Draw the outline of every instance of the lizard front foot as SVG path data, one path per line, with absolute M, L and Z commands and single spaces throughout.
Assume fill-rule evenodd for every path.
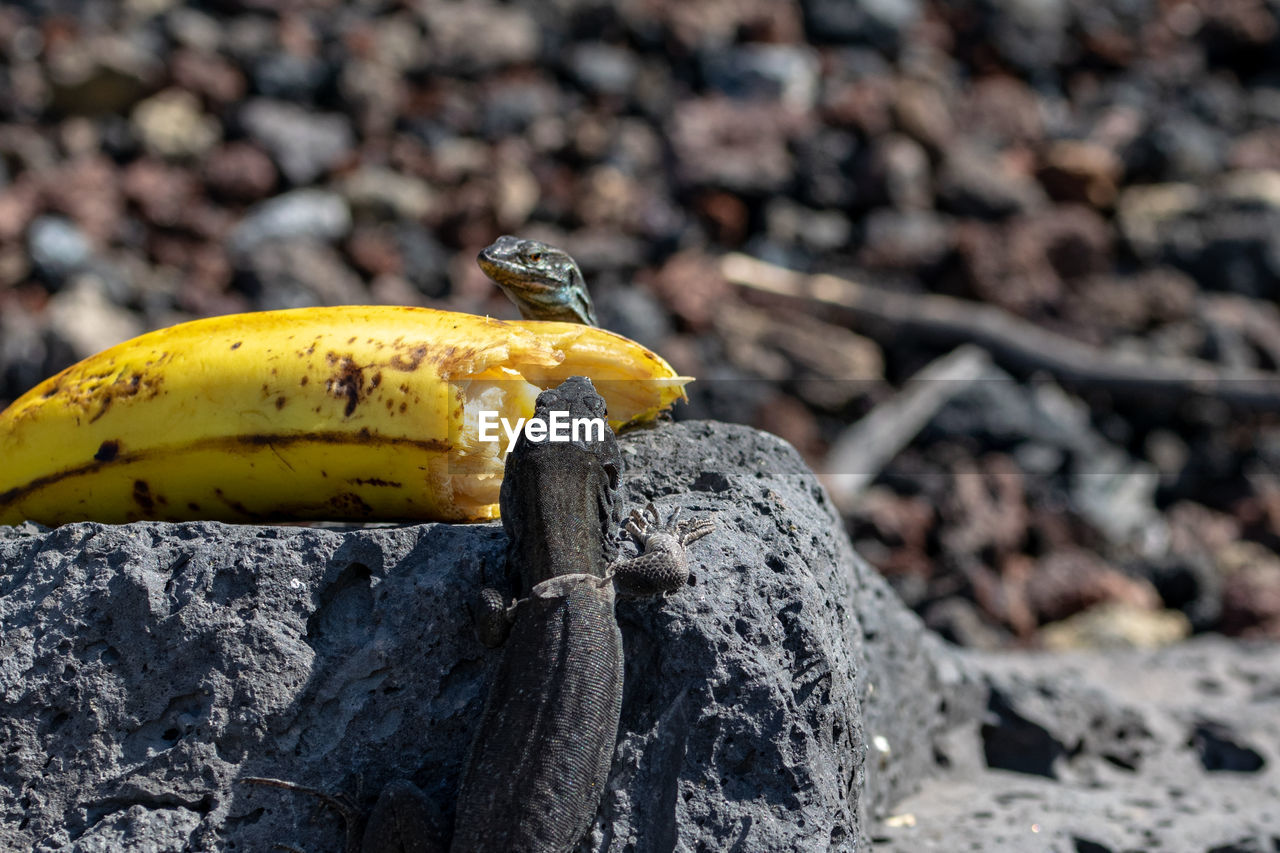
M 686 546 L 714 531 L 714 524 L 710 519 L 678 520 L 680 507 L 673 511 L 666 525 L 662 524 L 658 511 L 653 503 L 649 503 L 643 511 L 633 510 L 624 528 L 641 547 L 641 554 L 633 558 L 618 560 L 609 571 L 618 583 L 621 592 L 628 595 L 644 595 L 674 592 L 686 584 L 689 573 Z

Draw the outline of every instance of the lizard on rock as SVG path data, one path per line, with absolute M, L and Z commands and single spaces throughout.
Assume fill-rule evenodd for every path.
M 507 578 L 520 598 L 509 605 L 497 590 L 484 589 L 475 628 L 486 646 L 504 645 L 460 781 L 451 850 L 469 853 L 568 853 L 587 832 L 601 799 L 615 748 L 623 690 L 623 642 L 614 611 L 616 596 L 672 593 L 686 584 L 689 573 L 686 546 L 715 529 L 711 520 L 677 520 L 675 512 L 664 526 L 654 505 L 631 513 L 624 528 L 642 549 L 638 556 L 619 559 L 615 533 L 621 521 L 619 486 L 623 463 L 617 440 L 607 423 L 605 403 L 587 378 L 576 376 L 537 396 L 535 417 L 550 420 L 552 412 L 567 412 L 569 419 L 600 419 L 599 440 L 532 441 L 523 433 L 508 456 L 500 496 L 502 524 L 508 537 Z M 434 809 L 412 782 L 396 781 L 385 787 L 369 816 L 358 849 L 351 837 L 348 846 L 366 853 L 433 853 L 442 849 Z M 320 794 L 347 818 L 349 832 L 356 826 L 348 801 Z M 281 780 L 254 778 L 246 781 L 318 793 Z
M 519 309 L 523 318 L 531 320 L 551 320 L 598 326 L 593 306 L 580 269 L 572 257 L 563 251 L 541 242 L 504 235 L 478 254 L 477 263 L 489 278 L 494 281 Z
M 508 577 L 514 575 L 522 598 L 509 609 L 489 590 L 480 626 L 487 642 L 499 641 L 510 628 L 461 781 L 453 841 L 453 850 L 557 853 L 573 848 L 589 827 L 601 798 L 614 752 L 623 688 L 622 640 L 614 612 L 615 588 L 624 595 L 672 592 L 685 585 L 689 572 L 685 546 L 713 530 L 709 520 L 671 522 L 664 528 L 652 503 L 644 513 L 633 512 L 625 528 L 644 549 L 638 557 L 617 560 L 614 536 L 620 518 L 618 487 L 622 464 L 616 438 L 603 422 L 602 441 L 534 442 L 522 436 L 508 457 L 500 497 L 503 525 L 508 535 Z M 567 412 L 570 418 L 606 419 L 605 403 L 585 377 L 574 377 L 537 398 L 536 417 L 548 419 L 553 411 Z

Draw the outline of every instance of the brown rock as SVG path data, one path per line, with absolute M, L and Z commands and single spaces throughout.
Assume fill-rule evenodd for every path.
M 957 122 L 964 132 L 985 136 L 998 145 L 1037 143 L 1043 136 L 1044 128 L 1040 101 L 1035 92 L 1023 81 L 1007 75 L 991 75 L 975 81 L 965 94 L 957 110 Z
M 132 163 L 124 170 L 122 188 L 127 198 L 137 205 L 144 218 L 155 225 L 166 228 L 172 228 L 184 222 L 199 198 L 199 185 L 193 173 L 189 170 L 172 166 L 153 158 L 143 158 Z
M 1077 549 L 1051 553 L 1037 562 L 1028 584 L 1027 597 L 1040 623 L 1055 622 L 1104 602 L 1117 602 L 1133 608 L 1150 611 L 1160 607 L 1160 597 L 1148 581 L 1130 577 L 1104 563 L 1095 554 Z
M 1280 169 L 1280 126 L 1268 126 L 1243 134 L 1232 142 L 1228 155 L 1228 164 L 1235 169 L 1266 169 L 1275 170 Z
M 19 239 L 39 210 L 40 194 L 35 180 L 24 178 L 4 188 L 0 195 L 0 242 L 11 242 Z
M 120 191 L 116 167 L 107 157 L 95 155 L 73 160 L 42 176 L 41 187 L 43 195 L 49 208 L 64 213 L 78 224 L 96 243 L 107 243 L 123 220 L 124 200 Z
M 1235 636 L 1280 639 L 1280 557 L 1256 542 L 1238 541 L 1214 554 L 1224 575 L 1223 606 L 1220 625 L 1221 632 Z
M 199 95 L 213 104 L 226 105 L 238 101 L 244 96 L 247 84 L 243 73 L 226 59 L 215 53 L 179 48 L 170 59 L 169 69 L 175 83 L 181 88 Z
M 897 125 L 901 130 L 935 151 L 946 150 L 954 141 L 954 123 L 948 98 L 938 87 L 920 80 L 908 78 L 899 81 L 896 87 L 892 109 Z
M 1092 142 L 1064 140 L 1052 144 L 1044 153 L 1037 175 L 1042 185 L 1051 198 L 1058 201 L 1085 203 L 1097 208 L 1108 208 L 1114 203 L 1117 195 L 1117 184 L 1123 174 L 1123 164 L 1112 150 Z
M 203 175 L 210 192 L 218 197 L 233 201 L 245 203 L 260 200 L 271 194 L 277 183 L 277 171 L 269 155 L 251 143 L 238 141 L 221 146 L 210 153 L 204 164 Z
M 359 226 L 352 233 L 347 242 L 346 249 L 356 267 L 369 276 L 397 275 L 403 272 L 404 266 L 394 233 L 384 226 Z
M 737 103 L 719 97 L 687 100 L 676 105 L 671 125 L 671 142 L 677 158 L 676 169 L 685 184 L 717 187 L 741 193 L 781 192 L 791 180 L 794 166 L 788 146 L 788 137 L 801 130 L 805 119 L 771 103 Z

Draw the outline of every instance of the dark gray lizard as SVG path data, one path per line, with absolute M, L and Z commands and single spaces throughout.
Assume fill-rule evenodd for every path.
M 504 235 L 478 254 L 477 263 L 489 278 L 493 280 L 518 307 L 524 319 L 562 321 L 598 326 L 593 306 L 580 269 L 571 256 L 555 247 L 536 241 Z
M 509 537 L 508 577 L 515 576 L 522 599 L 509 609 L 488 592 L 484 633 L 488 642 L 500 641 L 506 621 L 511 626 L 460 785 L 453 850 L 566 852 L 580 840 L 591 823 L 601 797 L 613 754 L 622 699 L 623 671 L 622 638 L 614 615 L 615 593 L 644 594 L 675 591 L 685 585 L 689 573 L 685 546 L 712 531 L 711 521 L 675 521 L 662 527 L 655 507 L 632 513 L 626 528 L 643 549 L 640 556 L 618 560 L 614 534 L 620 520 L 618 487 L 622 465 L 617 440 L 605 425 L 602 441 L 532 442 L 522 437 L 508 457 L 500 497 L 503 526 Z M 567 412 L 570 418 L 605 419 L 605 404 L 586 377 L 575 377 L 538 397 L 535 416 L 547 419 L 553 411 Z
M 496 590 L 484 590 L 476 630 L 486 645 L 506 644 L 496 669 L 459 786 L 452 850 L 474 853 L 563 853 L 573 848 L 589 828 L 602 795 L 614 751 L 623 689 L 623 645 L 614 612 L 615 594 L 640 595 L 675 592 L 688 578 L 687 545 L 713 531 L 710 520 L 677 520 L 674 513 L 664 526 L 654 505 L 631 513 L 625 528 L 641 547 L 639 556 L 618 560 L 615 533 L 621 520 L 618 487 L 623 466 L 617 440 L 605 422 L 602 441 L 532 442 L 522 435 L 507 458 L 500 498 L 502 523 L 508 537 L 507 577 L 520 598 L 509 606 Z M 359 850 L 365 853 L 390 853 L 440 850 L 424 796 L 408 782 L 395 782 L 384 791 L 370 814 Z M 570 418 L 606 418 L 605 404 L 587 378 L 575 377 L 538 396 L 535 417 L 549 418 L 551 412 L 567 412 Z M 295 788 L 271 779 L 255 781 Z M 350 812 L 329 796 L 324 800 Z

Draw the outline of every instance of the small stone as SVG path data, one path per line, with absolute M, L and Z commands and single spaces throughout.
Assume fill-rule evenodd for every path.
M 369 296 L 364 286 L 332 248 L 309 239 L 283 239 L 262 243 L 250 250 L 240 266 L 242 274 L 238 279 L 239 287 L 252 299 L 256 311 L 330 305 L 361 304 L 368 302 Z
M 903 210 L 924 209 L 932 206 L 932 177 L 929 157 L 923 146 L 915 140 L 903 134 L 889 133 L 877 138 L 872 156 L 872 169 L 883 185 L 883 192 L 893 206 Z
M 784 244 L 798 244 L 819 253 L 831 252 L 848 244 L 852 231 L 852 225 L 846 216 L 838 211 L 808 209 L 782 198 L 771 200 L 765 210 L 766 229 L 770 238 Z
M 1168 181 L 1199 181 L 1222 170 L 1227 153 L 1227 135 L 1221 130 L 1185 113 L 1176 113 L 1164 118 L 1152 126 L 1132 144 L 1126 154 L 1126 174 L 1145 182 Z
M 448 273 L 449 254 L 432 233 L 417 222 L 402 221 L 395 226 L 396 241 L 405 276 L 414 287 L 427 297 L 441 298 L 449 294 L 450 280 Z
M 675 105 L 670 137 L 677 157 L 677 170 L 684 184 L 717 186 L 731 191 L 759 193 L 782 191 L 791 179 L 794 165 L 788 146 L 789 131 L 796 122 L 775 106 L 767 104 L 741 104 L 721 99 L 690 99 Z
M 146 219 L 153 224 L 165 228 L 171 228 L 183 223 L 199 198 L 199 185 L 194 175 L 188 170 L 175 167 L 153 159 L 140 159 L 129 165 L 124 172 L 122 188 L 126 196 L 137 205 Z
M 88 239 L 76 225 L 65 218 L 54 216 L 41 216 L 31 223 L 27 237 L 28 249 L 35 271 L 49 282 L 59 284 L 70 275 L 86 266 L 94 254 Z
M 455 73 L 476 73 L 519 63 L 529 63 L 537 60 L 541 47 L 540 29 L 529 11 L 519 6 L 499 5 L 484 1 L 468 3 L 427 3 L 418 7 L 427 27 L 429 47 L 426 52 L 435 66 L 450 69 Z
M 270 153 L 287 180 L 294 185 L 304 185 L 310 183 L 347 157 L 355 142 L 350 122 L 346 116 L 339 114 L 317 114 L 295 104 L 258 98 L 251 101 L 241 110 L 241 120 L 249 134 Z
M 178 50 L 171 56 L 169 68 L 174 81 L 180 88 L 200 95 L 214 104 L 227 105 L 238 101 L 243 98 L 247 85 L 245 78 L 240 69 L 223 57 L 215 53 L 192 50 Z
M 213 195 L 235 202 L 253 202 L 268 196 L 276 186 L 278 174 L 270 157 L 253 143 L 238 141 L 217 148 L 205 159 L 203 172 L 206 184 Z
M 141 334 L 143 330 L 140 320 L 136 315 L 113 304 L 107 295 L 103 282 L 95 275 L 79 275 L 65 288 L 50 299 L 47 310 L 51 327 L 73 350 L 78 358 L 83 358 Z
M 212 52 L 220 49 L 222 38 L 222 28 L 219 22 L 204 12 L 184 6 L 176 6 L 166 16 L 166 26 L 169 33 L 176 42 L 198 51 Z
M 569 56 L 568 63 L 571 72 L 580 85 L 589 92 L 610 95 L 625 95 L 630 89 L 638 74 L 638 65 L 633 53 L 625 48 L 601 42 L 584 42 L 576 45 Z
M 855 159 L 859 147 L 855 134 L 844 130 L 826 128 L 796 140 L 796 160 L 800 184 L 800 200 L 817 207 L 851 208 L 860 198 L 859 189 L 852 177 Z
M 1117 196 L 1117 185 L 1123 174 L 1124 164 L 1112 150 L 1096 144 L 1082 141 L 1063 140 L 1050 145 L 1037 172 L 1040 183 L 1054 200 L 1086 203 L 1098 208 L 1111 207 Z
M 110 36 L 64 42 L 52 50 L 47 62 L 48 81 L 51 85 L 52 106 L 60 113 L 96 116 L 125 112 L 135 105 L 155 83 L 161 72 L 158 62 L 131 42 L 119 37 Z
M 976 135 L 992 144 L 1000 146 L 1017 144 L 1028 145 L 1038 143 L 1044 135 L 1044 112 L 1047 108 L 1036 93 L 1026 82 L 1007 75 L 994 75 L 974 80 L 957 109 L 957 122 L 963 133 Z
M 804 0 L 801 4 L 804 12 L 805 28 L 810 39 L 816 43 L 861 43 L 894 47 L 908 27 L 921 15 L 920 0 L 869 0 L 853 3 L 842 0 Z
M 168 89 L 138 104 L 132 115 L 132 122 L 143 144 L 151 153 L 168 158 L 191 158 L 200 157 L 217 144 L 223 132 L 217 118 L 204 114 L 195 95 L 180 89 Z
M 341 180 L 340 189 L 356 217 L 365 216 L 376 219 L 397 219 L 422 220 L 438 209 L 436 194 L 426 182 L 416 177 L 381 167 L 363 166 Z
M 1280 125 L 1260 128 L 1243 134 L 1232 141 L 1227 156 L 1228 164 L 1235 169 L 1257 169 L 1280 170 Z
M 1223 600 L 1220 630 L 1229 635 L 1280 640 L 1280 559 L 1274 552 L 1255 542 L 1238 541 L 1218 551 L 1214 556 L 1224 576 Z
M 819 58 L 812 48 L 794 45 L 766 45 L 754 44 L 727 51 L 717 50 L 704 52 L 701 61 L 703 73 L 710 87 L 734 98 L 774 98 L 790 109 L 810 110 L 816 101 L 818 88 Z
M 940 261 L 949 254 L 954 244 L 954 227 L 952 222 L 931 210 L 911 210 L 901 211 L 879 208 L 869 213 L 864 223 L 865 233 L 860 260 L 870 266 L 890 269 L 911 270 L 927 267 Z
M 947 147 L 938 179 L 937 194 L 940 207 L 958 215 L 989 219 L 999 219 L 1028 212 L 1044 205 L 1045 199 L 1043 191 L 1028 175 L 1017 172 L 995 153 L 965 142 L 958 142 Z
M 328 242 L 339 239 L 349 232 L 352 220 L 349 207 L 341 195 L 326 190 L 302 189 L 278 196 L 253 208 L 234 230 L 229 241 L 233 253 L 244 253 L 267 241 L 284 238 L 305 237 L 315 241 Z
M 539 119 L 557 115 L 563 108 L 561 93 L 549 80 L 534 79 L 508 82 L 492 87 L 483 100 L 481 120 L 483 134 L 490 139 L 499 140 L 522 132 Z
M 106 245 L 115 237 L 124 217 L 124 204 L 119 185 L 119 169 L 111 159 L 103 155 L 96 154 L 65 161 L 41 176 L 41 188 L 46 206 L 66 215 L 76 223 L 96 245 Z
M 313 102 L 318 90 L 326 81 L 328 69 L 324 61 L 315 56 L 300 56 L 284 52 L 264 56 L 255 63 L 252 73 L 256 91 L 264 97 L 303 103 Z
M 9 242 L 17 240 L 35 217 L 39 204 L 39 192 L 34 180 L 24 180 L 5 187 L 0 194 L 0 241 Z
M 398 250 L 394 232 L 385 226 L 378 227 L 356 227 L 346 244 L 347 252 L 355 266 L 364 273 L 372 277 L 384 275 L 399 275 L 403 270 L 403 262 Z
M 1117 602 L 1101 604 L 1067 619 L 1044 626 L 1041 630 L 1040 636 L 1045 649 L 1063 651 L 1077 649 L 1155 649 L 1181 642 L 1190 635 L 1191 627 L 1186 616 L 1178 610 L 1151 610 L 1143 607 Z
M 901 130 L 935 151 L 949 152 L 956 141 L 950 103 L 947 96 L 937 85 L 920 80 L 908 78 L 899 81 L 895 89 L 892 107 L 894 117 Z
M 1122 233 L 1139 256 L 1149 258 L 1158 254 L 1161 232 L 1165 224 L 1201 209 L 1205 202 L 1205 194 L 1195 186 L 1180 183 L 1133 186 L 1126 188 L 1121 194 L 1117 204 L 1116 217 Z

